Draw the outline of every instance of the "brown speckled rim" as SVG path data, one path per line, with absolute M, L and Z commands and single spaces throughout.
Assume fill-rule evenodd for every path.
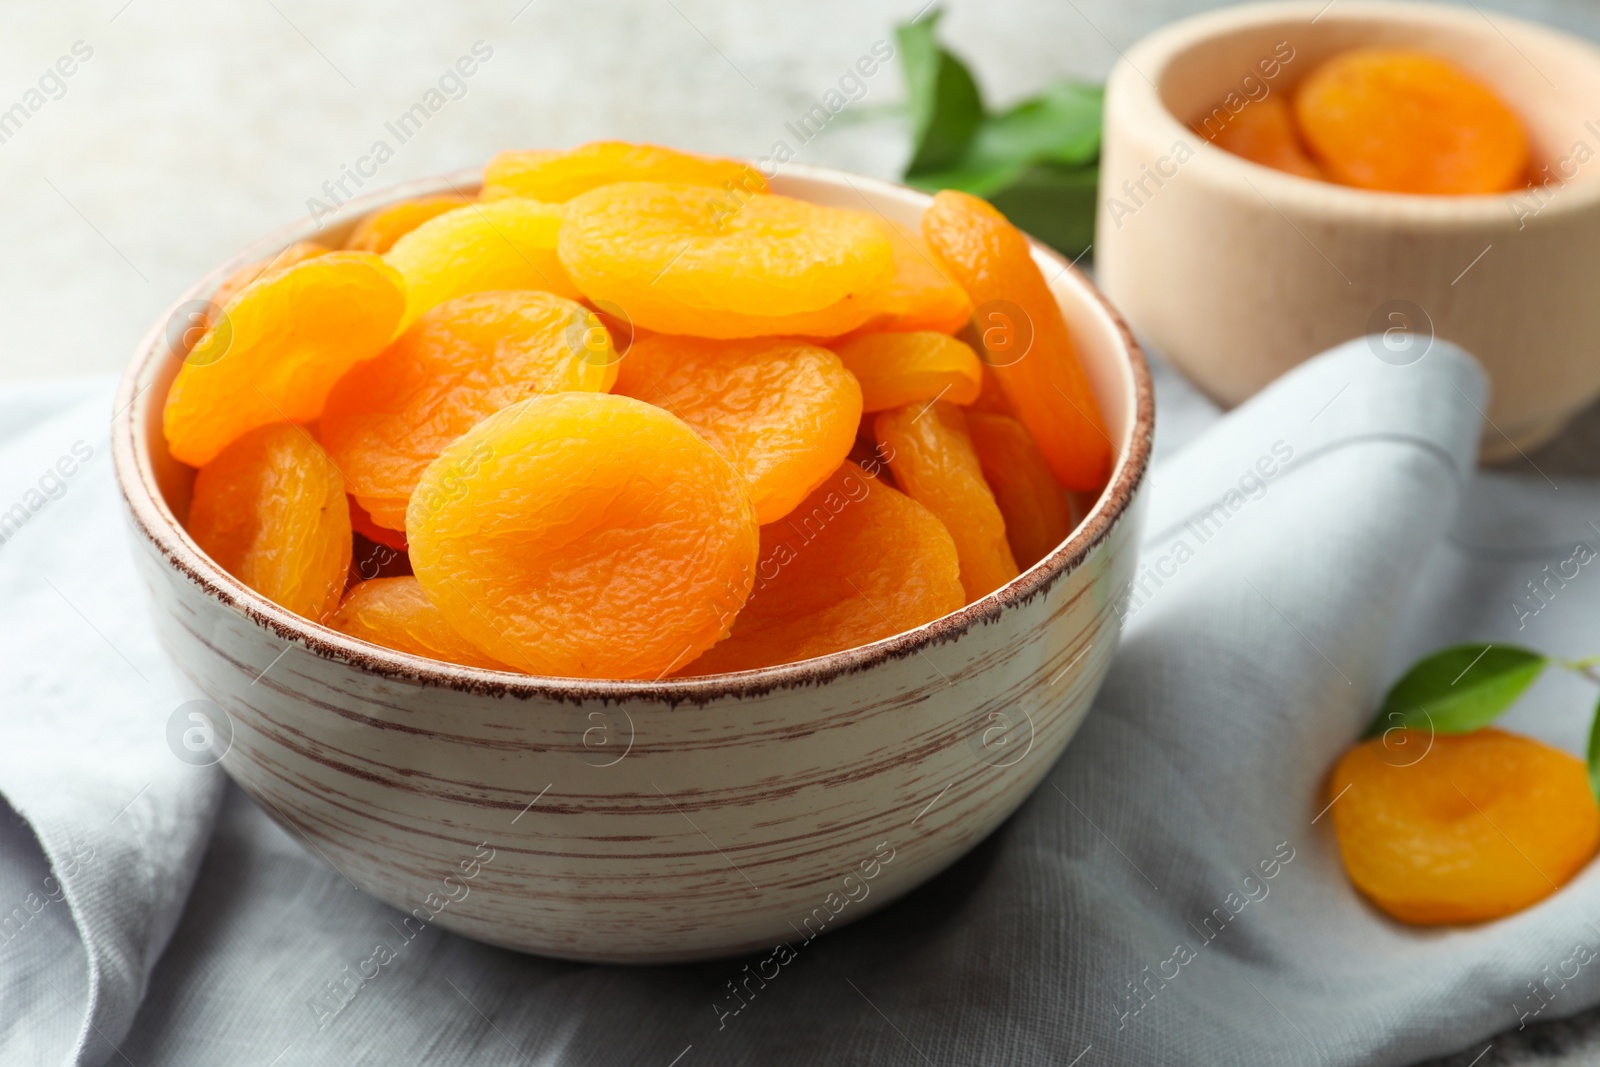
M 703 704 L 719 698 L 762 695 L 777 689 L 821 684 L 956 639 L 977 625 L 998 620 L 1006 611 L 1041 594 L 1083 564 L 1122 519 L 1144 481 L 1151 456 L 1155 401 L 1147 362 L 1126 323 L 1086 276 L 1048 247 L 1033 241 L 1035 255 L 1059 269 L 1053 287 L 1066 280 L 1104 323 L 1123 356 L 1124 397 L 1131 391 L 1134 409 L 1106 489 L 1067 540 L 1023 574 L 995 592 L 926 625 L 863 646 L 789 664 L 725 674 L 653 681 L 594 680 L 522 675 L 449 664 L 368 644 L 298 616 L 261 597 L 210 561 L 182 528 L 157 487 L 151 458 L 143 442 L 142 394 L 158 380 L 165 352 L 165 324 L 181 306 L 209 294 L 229 273 L 297 241 L 329 236 L 308 220 L 280 228 L 213 270 L 181 295 L 139 343 L 119 385 L 112 427 L 112 448 L 116 477 L 138 538 L 148 541 L 166 562 L 210 597 L 272 633 L 319 656 L 380 677 L 503 698 L 569 701 L 647 701 L 668 704 Z M 352 219 L 398 200 L 452 192 L 475 193 L 481 174 L 474 169 L 400 185 L 350 201 L 341 218 Z M 852 188 L 858 194 L 886 198 L 932 198 L 905 187 L 828 168 L 786 166 L 785 177 Z

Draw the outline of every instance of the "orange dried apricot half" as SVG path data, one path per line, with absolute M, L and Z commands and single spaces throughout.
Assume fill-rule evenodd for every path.
M 341 475 L 303 427 L 283 422 L 256 428 L 231 443 L 197 473 L 186 529 L 199 547 L 221 568 L 272 602 L 300 615 L 317 621 L 340 604 L 352 555 L 352 527 Z
M 860 334 L 834 345 L 834 351 L 860 383 L 865 412 L 875 412 L 916 402 L 940 399 L 966 406 L 978 398 L 982 383 L 982 363 L 968 345 L 946 334 L 928 331 L 909 332 L 879 332 Z
M 377 357 L 350 370 L 331 391 L 318 427 L 322 442 L 348 481 L 349 490 L 379 526 L 403 530 L 409 498 L 424 470 L 451 442 L 491 413 L 534 395 L 563 391 L 605 392 L 617 378 L 617 363 L 608 335 L 592 311 L 544 291 L 481 291 L 433 307 Z
M 1006 415 L 1015 418 L 1015 412 L 992 367 L 987 362 L 979 361 L 983 363 L 981 387 L 978 397 L 968 406 L 970 411 Z
M 342 251 L 327 253 L 261 277 L 238 294 L 190 351 L 168 393 L 162 422 L 172 457 L 192 466 L 204 466 L 241 435 L 258 427 L 280 421 L 307 423 L 318 419 L 331 386 L 352 366 L 379 353 L 394 335 L 405 305 L 404 283 L 398 274 L 374 254 Z
M 938 517 L 954 539 L 960 563 L 960 578 L 969 602 L 988 594 L 1020 573 L 1007 541 L 1004 519 L 984 476 L 961 408 L 941 401 L 928 405 L 911 405 L 879 413 L 874 420 L 874 431 L 899 488 Z
M 559 204 L 596 187 L 623 181 L 646 181 L 717 187 L 736 197 L 765 193 L 768 185 L 760 173 L 747 164 L 735 160 L 702 156 L 657 146 L 616 141 L 598 141 L 565 150 L 505 150 L 496 155 L 484 169 L 482 196 L 486 201 L 514 195 Z
M 312 258 L 328 253 L 331 249 L 315 241 L 302 241 L 291 245 L 269 258 L 243 267 L 234 272 L 220 284 L 210 298 L 213 303 L 220 307 L 224 306 L 246 287 L 260 278 L 288 268 Z
M 1270 168 L 1312 179 L 1323 179 L 1324 175 L 1300 143 L 1290 105 L 1275 95 L 1247 104 L 1239 113 L 1229 115 L 1224 125 L 1213 135 L 1202 125 L 1195 128 L 1217 146 L 1237 156 Z
M 654 331 L 720 338 L 780 335 L 835 336 L 859 327 L 876 313 L 894 275 L 893 249 L 876 225 L 860 214 L 776 195 L 762 195 L 732 205 L 703 186 L 626 182 L 599 187 L 565 203 L 558 245 L 562 265 L 587 297 L 623 308 L 635 323 Z
M 575 300 L 581 295 L 563 269 L 555 252 L 561 220 L 560 208 L 526 199 L 508 199 L 489 203 L 475 203 L 437 215 L 398 239 L 384 258 L 406 279 L 407 305 L 402 327 L 408 326 L 432 307 L 461 295 L 490 290 L 538 290 Z
M 361 640 L 406 653 L 468 666 L 497 670 L 512 669 L 485 655 L 448 625 L 413 575 L 365 580 L 354 586 L 325 624 L 331 628 Z
M 1358 48 L 1334 56 L 1311 72 L 1295 91 L 1294 110 L 1303 139 L 1326 174 L 1335 181 L 1367 189 L 1418 194 L 1490 194 L 1509 190 L 1525 182 L 1529 158 L 1528 138 L 1520 120 L 1493 91 L 1451 63 L 1435 56 L 1405 48 Z
M 1060 483 L 1068 489 L 1093 492 L 1105 484 L 1110 468 L 1111 442 L 1060 308 L 1033 257 L 1027 239 L 988 203 L 964 193 L 947 189 L 938 193 L 922 218 L 923 234 L 945 268 L 976 304 L 974 328 L 984 343 L 978 353 L 991 365 L 1014 410 L 1043 453 Z M 1024 351 L 1014 351 L 1012 345 L 1024 333 L 1029 341 Z M 1004 332 L 1007 345 L 993 340 Z
M 734 622 L 731 635 L 698 658 L 682 673 L 696 675 L 744 670 L 790 662 L 856 647 L 920 626 L 961 607 L 966 598 L 960 581 L 956 545 L 942 523 L 926 508 L 847 461 L 784 520 L 762 527 L 754 591 Z
M 638 340 L 622 363 L 614 391 L 666 409 L 693 427 L 724 453 L 745 478 L 760 523 L 781 519 L 837 468 L 851 449 L 862 412 L 862 389 L 833 352 L 802 341 L 788 339 L 723 341 L 656 334 Z
M 1005 415 L 968 411 L 965 420 L 984 476 L 1004 520 L 1007 542 L 1020 569 L 1031 567 L 1066 539 L 1072 529 L 1072 514 L 1065 497 L 1042 454 L 1019 421 Z
M 1479 922 L 1519 911 L 1552 894 L 1587 864 L 1600 845 L 1600 816 L 1582 760 L 1532 739 L 1488 727 L 1468 734 L 1430 736 L 1426 731 L 1405 730 L 1357 744 L 1338 761 L 1327 784 L 1330 811 L 1345 869 L 1354 885 L 1380 909 L 1403 922 L 1428 925 Z
M 409 233 L 425 222 L 445 212 L 457 209 L 472 203 L 472 199 L 463 195 L 445 194 L 405 200 L 374 211 L 360 220 L 352 230 L 344 245 L 345 249 L 365 251 L 381 254 L 388 252 L 399 238 Z
M 411 563 L 419 581 L 448 624 L 491 658 L 539 675 L 619 679 L 659 677 L 693 659 L 725 634 L 750 592 L 760 533 L 743 479 L 724 456 L 682 420 L 662 409 L 623 395 L 567 392 L 529 399 L 492 415 L 451 444 L 424 473 L 406 514 Z
M 972 304 L 965 291 L 947 276 L 937 264 L 931 250 L 919 234 L 879 217 L 871 218 L 889 240 L 893 254 L 894 274 L 888 290 L 880 300 L 881 311 L 868 325 L 869 329 L 891 331 L 930 331 L 954 333 L 962 328 L 971 316 Z

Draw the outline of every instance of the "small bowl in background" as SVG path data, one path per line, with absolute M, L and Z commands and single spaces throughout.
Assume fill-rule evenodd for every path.
M 1190 18 L 1161 29 L 1131 48 L 1108 80 L 1095 256 L 1097 279 L 1137 331 L 1218 402 L 1233 407 L 1300 362 L 1340 342 L 1370 334 L 1375 356 L 1397 364 L 1420 359 L 1434 335 L 1460 344 L 1483 362 L 1493 382 L 1482 447 L 1486 459 L 1504 458 L 1543 443 L 1600 392 L 1600 49 L 1558 31 L 1469 6 L 1312 0 L 1239 6 Z M 1559 179 L 1545 188 L 1495 196 L 1438 197 L 1373 192 L 1297 177 L 1248 162 L 1206 142 L 1191 129 L 1232 93 L 1236 104 L 1288 92 L 1318 64 L 1340 51 L 1369 44 L 1425 50 L 1455 63 L 1493 88 L 1523 120 L 1530 136 L 1535 177 Z

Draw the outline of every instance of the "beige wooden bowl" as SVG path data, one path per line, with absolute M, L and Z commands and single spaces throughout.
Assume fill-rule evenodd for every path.
M 1422 357 L 1432 335 L 1457 342 L 1483 361 L 1493 382 L 1483 445 L 1492 459 L 1547 439 L 1600 393 L 1600 50 L 1556 31 L 1468 6 L 1309 0 L 1229 8 L 1174 23 L 1132 47 L 1108 80 L 1096 249 L 1097 279 L 1138 331 L 1215 399 L 1232 407 L 1307 357 L 1354 337 L 1375 334 L 1374 355 L 1399 364 Z M 1531 136 L 1539 180 L 1556 179 L 1539 191 L 1500 196 L 1434 197 L 1369 192 L 1292 176 L 1236 158 L 1190 131 L 1232 93 L 1235 105 L 1292 90 L 1297 81 L 1334 52 L 1369 44 L 1415 47 L 1448 58 L 1495 88 L 1523 119 Z
M 1116 445 L 1111 484 L 1067 542 L 1011 584 L 948 617 L 869 646 L 772 669 L 657 683 L 536 678 L 448 665 L 365 644 L 284 611 L 243 586 L 204 557 L 180 525 L 192 472 L 170 460 L 160 431 L 164 395 L 180 363 L 161 324 L 141 344 L 122 383 L 113 433 L 116 470 L 133 522 L 138 562 L 153 593 L 157 631 L 179 668 L 227 714 L 214 716 L 232 741 L 221 764 L 241 787 L 352 883 L 408 913 L 407 931 L 429 924 L 516 949 L 590 961 L 666 962 L 729 954 L 812 936 L 863 916 L 929 878 L 982 840 L 1023 801 L 1054 763 L 1085 715 L 1118 641 L 1117 598 L 1133 573 L 1153 415 L 1147 366 L 1119 318 L 1085 278 L 1037 244 L 1034 253 L 1066 312 Z M 772 184 L 778 192 L 916 221 L 929 198 L 900 186 L 797 166 Z M 277 233 L 201 281 L 173 310 L 210 293 L 229 270 L 304 238 L 342 239 L 304 223 Z M 473 173 L 398 188 L 362 203 L 365 209 L 406 197 L 477 186 Z

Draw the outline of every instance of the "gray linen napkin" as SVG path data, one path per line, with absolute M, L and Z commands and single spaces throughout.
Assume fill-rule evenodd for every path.
M 860 1063 L 1409 1063 L 1515 1027 L 1531 1005 L 1527 983 L 1600 938 L 1586 923 L 1600 911 L 1600 876 L 1588 870 L 1563 892 L 1521 915 L 1475 928 L 1417 931 L 1387 921 L 1353 894 L 1338 864 L 1321 796 L 1322 775 L 1411 656 L 1468 636 L 1519 640 L 1565 654 L 1600 652 L 1600 579 L 1578 578 L 1530 619 L 1511 599 L 1547 560 L 1566 559 L 1575 539 L 1600 544 L 1600 486 L 1471 473 L 1484 384 L 1475 364 L 1442 342 L 1411 367 L 1389 366 L 1359 341 L 1315 360 L 1185 443 L 1163 427 L 1138 587 L 1131 591 L 1123 645 L 1095 710 L 1044 786 L 998 834 L 925 888 L 857 925 L 802 944 L 768 981 L 746 982 L 765 956 L 676 968 L 592 967 L 516 955 L 431 930 L 406 940 L 394 910 L 358 894 L 231 788 L 188 906 L 131 1028 L 101 1060 L 150 1064 Z M 1578 751 L 1593 695 L 1566 678 L 1542 680 L 1507 724 Z M 1585 970 L 1532 1018 L 1551 1019 L 1600 1000 L 1600 982 Z M 62 956 L 105 935 L 82 920 L 51 930 Z M 1205 406 L 1163 385 L 1178 426 L 1208 422 Z M 367 977 L 360 967 L 382 943 L 395 957 Z M 0 947 L 0 982 L 24 986 Z M 101 557 L 116 554 L 120 529 L 97 542 Z M 131 1012 L 138 983 L 116 987 Z M 10 723 L 0 723 L 0 744 L 15 749 Z M 0 870 L 14 844 L 0 837 Z
M 149 974 L 175 926 L 209 838 L 222 787 L 218 771 L 182 763 L 167 744 L 167 723 L 185 695 L 151 634 L 142 586 L 133 570 L 107 439 L 111 382 L 15 387 L 0 395 L 0 792 L 5 825 L 0 844 L 0 1064 L 102 1063 L 132 1022 Z

